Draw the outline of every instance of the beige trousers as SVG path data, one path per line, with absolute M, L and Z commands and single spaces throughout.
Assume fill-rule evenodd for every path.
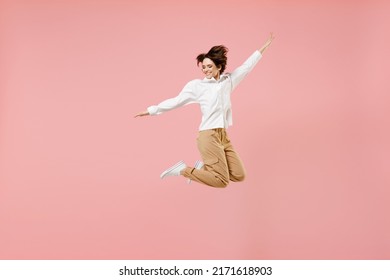
M 235 152 L 224 128 L 217 128 L 208 130 L 200 131 L 197 140 L 198 147 L 204 164 L 203 168 L 199 170 L 192 167 L 188 167 L 180 173 L 185 177 L 190 179 L 213 187 L 217 187 L 221 188 L 226 187 L 229 183 L 229 181 L 243 181 L 245 177 L 245 170 L 241 161 L 237 153 Z

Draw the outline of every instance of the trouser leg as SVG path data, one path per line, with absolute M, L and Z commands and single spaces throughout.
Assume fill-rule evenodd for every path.
M 240 182 L 244 180 L 246 174 L 245 169 L 241 160 L 239 156 L 232 146 L 229 141 L 225 149 L 225 153 L 229 171 L 229 176 L 231 181 L 238 182 Z
M 229 174 L 229 178 L 231 181 L 238 182 L 243 181 L 245 178 L 245 169 L 241 160 L 238 154 L 233 147 L 229 138 L 226 130 L 224 129 L 217 129 L 218 135 L 224 148 L 224 152 L 227 164 Z
M 226 187 L 229 182 L 229 172 L 228 165 L 226 157 L 222 140 L 219 136 L 218 131 L 214 130 L 208 130 L 199 132 L 199 136 L 197 140 L 198 144 L 198 148 L 203 160 L 204 164 L 203 168 L 199 170 L 194 168 L 188 167 L 182 172 L 182 175 L 195 181 L 214 187 Z

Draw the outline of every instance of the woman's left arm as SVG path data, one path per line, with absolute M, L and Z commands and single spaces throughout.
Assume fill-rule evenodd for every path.
M 263 54 L 265 50 L 269 47 L 275 37 L 274 37 L 273 33 L 270 33 L 270 36 L 266 42 L 259 50 L 260 53 Z
M 245 77 L 255 66 L 262 56 L 264 51 L 268 48 L 274 38 L 273 34 L 271 32 L 270 36 L 266 42 L 261 48 L 257 50 L 240 66 L 233 71 L 230 76 L 231 76 L 232 86 L 232 90 L 234 90 L 237 86 Z

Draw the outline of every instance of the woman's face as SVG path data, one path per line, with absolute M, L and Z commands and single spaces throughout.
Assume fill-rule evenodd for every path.
M 214 79 L 219 80 L 220 75 L 220 71 L 221 67 L 218 68 L 212 60 L 208 58 L 205 58 L 202 63 L 202 70 L 205 75 L 207 79 L 216 78 Z

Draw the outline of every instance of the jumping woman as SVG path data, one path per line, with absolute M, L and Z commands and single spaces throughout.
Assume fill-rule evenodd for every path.
M 242 161 L 234 149 L 227 134 L 227 128 L 232 125 L 232 116 L 230 95 L 237 86 L 254 67 L 261 58 L 264 52 L 269 46 L 275 37 L 271 33 L 269 38 L 263 46 L 252 54 L 241 66 L 237 68 L 231 73 L 224 74 L 227 63 L 227 55 L 228 49 L 223 45 L 213 47 L 206 53 L 199 54 L 196 59 L 198 65 L 201 64 L 205 78 L 193 80 L 187 83 L 178 96 L 164 101 L 157 105 L 148 107 L 146 111 L 138 113 L 135 117 L 151 115 L 157 115 L 182 106 L 192 103 L 198 103 L 200 106 L 202 117 L 197 140 L 198 148 L 202 158 L 203 162 L 197 161 L 194 167 L 187 166 L 182 160 L 162 173 L 159 177 L 164 178 L 168 176 L 183 176 L 187 178 L 189 182 L 192 180 L 213 187 L 223 188 L 227 186 L 230 181 L 238 182 L 244 180 L 245 176 L 245 170 Z

